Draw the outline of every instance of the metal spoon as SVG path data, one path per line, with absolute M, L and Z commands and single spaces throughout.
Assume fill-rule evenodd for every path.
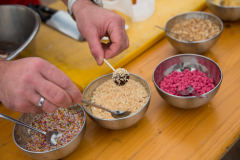
M 114 111 L 98 105 L 90 102 L 86 100 L 82 99 L 82 102 L 84 102 L 95 107 L 105 110 L 111 113 L 112 117 L 117 118 L 122 118 L 127 116 L 131 114 L 131 111 L 120 111 L 118 110 Z
M 184 39 L 185 41 L 190 42 L 192 41 L 190 41 L 186 38 L 178 34 L 164 28 L 160 27 L 156 25 L 155 24 L 156 27 L 166 31 L 167 32 L 169 32 L 178 36 Z
M 32 130 L 34 130 L 43 134 L 47 136 L 46 137 L 47 141 L 54 145 L 56 145 L 57 144 L 56 139 L 61 136 L 62 136 L 62 133 L 61 133 L 57 131 L 53 131 L 45 132 L 36 128 L 33 127 L 27 124 L 15 119 L 4 114 L 0 113 L 0 117 L 13 122 L 17 124 L 21 125 L 28 128 Z
M 196 92 L 195 92 L 194 88 L 192 86 L 188 85 L 188 88 L 184 89 L 186 90 L 179 91 L 177 88 L 178 93 L 182 95 L 186 95 L 193 94 L 193 95 L 203 99 L 209 98 L 205 95 L 200 94 Z

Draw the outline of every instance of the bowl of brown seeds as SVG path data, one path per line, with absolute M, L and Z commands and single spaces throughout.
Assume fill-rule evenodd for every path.
M 113 73 L 105 75 L 98 78 L 89 84 L 86 88 L 83 93 L 83 99 L 88 101 L 111 110 L 131 111 L 131 114 L 125 117 L 121 118 L 116 118 L 112 117 L 111 113 L 107 111 L 94 107 L 83 102 L 82 105 L 84 109 L 90 118 L 96 123 L 101 126 L 105 128 L 112 129 L 123 129 L 132 126 L 142 119 L 146 112 L 149 106 L 151 95 L 151 90 L 149 84 L 141 77 L 135 74 L 129 73 L 129 78 L 128 82 L 123 85 L 118 85 L 113 81 L 112 77 Z
M 208 7 L 210 11 L 224 21 L 236 21 L 240 20 L 240 0 L 206 0 L 207 4 Z
M 165 26 L 165 29 L 170 31 L 165 31 L 168 40 L 174 48 L 183 53 L 191 53 L 200 54 L 205 52 L 211 48 L 218 40 L 222 32 L 223 28 L 223 24 L 221 20 L 216 16 L 212 14 L 205 12 L 198 11 L 194 11 L 192 12 L 188 12 L 180 14 L 177 15 L 168 20 Z

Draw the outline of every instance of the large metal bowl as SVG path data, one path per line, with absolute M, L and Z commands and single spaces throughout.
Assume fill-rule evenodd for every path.
M 83 112 L 84 116 L 84 121 L 82 129 L 80 131 L 71 141 L 64 145 L 56 149 L 48 151 L 42 152 L 27 151 L 26 147 L 28 136 L 28 130 L 27 128 L 17 124 L 15 124 L 13 131 L 13 139 L 15 143 L 25 154 L 34 159 L 39 160 L 53 160 L 60 159 L 67 156 L 68 155 L 74 151 L 78 146 L 82 140 L 85 133 L 86 127 L 86 117 L 85 113 L 83 109 L 80 105 L 76 104 L 76 105 L 70 107 L 79 112 Z M 25 114 L 22 114 L 18 120 L 19 120 L 30 125 L 36 115 L 28 113 L 23 113 Z
M 213 0 L 206 0 L 207 4 L 208 7 L 210 11 L 224 21 L 235 21 L 240 20 L 240 6 L 233 7 L 227 6 L 223 6 L 219 4 L 214 3 Z
M 153 81 L 156 89 L 159 94 L 165 101 L 174 106 L 180 108 L 187 109 L 196 108 L 201 106 L 207 103 L 216 95 L 218 91 L 223 78 L 223 74 L 221 69 L 218 64 L 209 58 L 200 55 L 194 54 L 181 54 L 179 55 L 173 56 L 166 59 L 159 63 L 155 69 L 153 73 Z M 215 88 L 204 94 L 209 98 L 203 99 L 199 98 L 195 96 L 188 96 L 190 97 L 182 96 L 176 96 L 168 93 L 162 90 L 159 86 L 160 82 L 162 81 L 164 77 L 170 74 L 174 71 L 182 69 L 186 69 L 185 68 L 197 69 L 201 71 L 207 75 L 208 77 L 212 78 L 214 82 Z
M 94 116 L 91 111 L 91 108 L 83 103 L 83 107 L 87 113 L 90 118 L 96 123 L 101 126 L 108 129 L 122 129 L 127 128 L 133 125 L 139 121 L 145 114 L 149 106 L 151 95 L 151 91 L 150 87 L 146 81 L 142 78 L 139 76 L 130 73 L 130 79 L 134 80 L 142 84 L 146 89 L 149 96 L 147 103 L 137 112 L 126 117 L 117 119 L 104 119 Z M 101 77 L 100 77 L 89 84 L 86 88 L 83 93 L 83 99 L 91 101 L 90 100 L 93 94 L 93 91 L 100 85 L 110 79 L 112 79 L 112 73 L 110 74 L 105 75 Z
M 209 39 L 200 41 L 194 41 L 192 42 L 182 41 L 174 38 L 169 34 L 170 33 L 165 31 L 166 35 L 166 36 L 168 40 L 174 48 L 176 48 L 179 52 L 186 53 L 191 53 L 200 54 L 205 52 L 211 48 L 218 40 L 222 32 L 223 28 L 223 24 L 221 20 L 216 16 L 212 14 L 204 12 L 198 11 L 193 11 L 195 12 L 190 12 L 179 14 L 175 16 L 168 20 L 165 26 L 165 29 L 170 30 L 171 30 L 173 26 L 183 20 L 194 18 L 198 18 L 205 19 L 209 20 L 216 24 L 220 27 L 220 32 L 215 36 Z
M 25 49 L 38 33 L 40 27 L 41 21 L 38 14 L 34 11 L 25 6 L 21 5 L 0 5 L 0 51 L 9 54 L 5 59 L 10 60 L 14 58 L 18 55 Z

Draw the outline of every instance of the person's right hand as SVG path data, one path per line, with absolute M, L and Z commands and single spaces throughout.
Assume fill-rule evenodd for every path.
M 25 58 L 18 60 L 8 61 L 4 60 L 0 60 L 0 100 L 4 105 L 6 107 L 11 110 L 23 113 L 38 113 L 42 111 L 53 112 L 59 107 L 65 108 L 69 107 L 72 103 L 76 103 L 81 102 L 82 95 L 80 91 L 77 87 L 71 80 L 71 79 L 55 66 L 48 62 L 40 58 L 35 57 L 33 58 Z M 45 99 L 42 106 L 42 109 L 37 107 L 41 97 L 44 97 Z
M 112 11 L 106 9 L 95 5 L 92 1 L 88 0 L 78 0 L 72 5 L 72 10 L 76 19 L 77 26 L 79 31 L 86 39 L 89 45 L 90 50 L 92 54 L 96 60 L 98 65 L 103 65 L 104 59 L 109 59 L 114 57 L 129 47 L 129 40 L 125 28 L 125 19 L 120 16 Z M 99 41 L 107 35 L 111 41 L 106 44 Z

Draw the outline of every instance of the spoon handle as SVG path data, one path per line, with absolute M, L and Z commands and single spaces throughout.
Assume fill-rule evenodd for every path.
M 203 95 L 198 93 L 194 91 L 192 93 L 193 95 L 198 97 L 202 99 L 204 99 L 209 98 L 205 95 Z
M 113 111 L 98 105 L 90 102 L 86 100 L 82 99 L 82 102 L 84 102 L 95 107 L 105 110 L 112 113 Z
M 156 25 L 155 24 L 156 27 L 161 29 L 167 32 L 169 32 L 178 36 L 184 39 L 186 40 L 184 41 L 190 42 L 188 39 L 178 34 L 164 28 L 160 27 Z
M 0 117 L 7 120 L 11 121 L 15 123 L 23 126 L 36 131 L 46 135 L 46 132 L 43 131 L 35 128 L 29 125 L 27 125 L 27 124 L 15 119 L 4 114 L 0 113 Z

